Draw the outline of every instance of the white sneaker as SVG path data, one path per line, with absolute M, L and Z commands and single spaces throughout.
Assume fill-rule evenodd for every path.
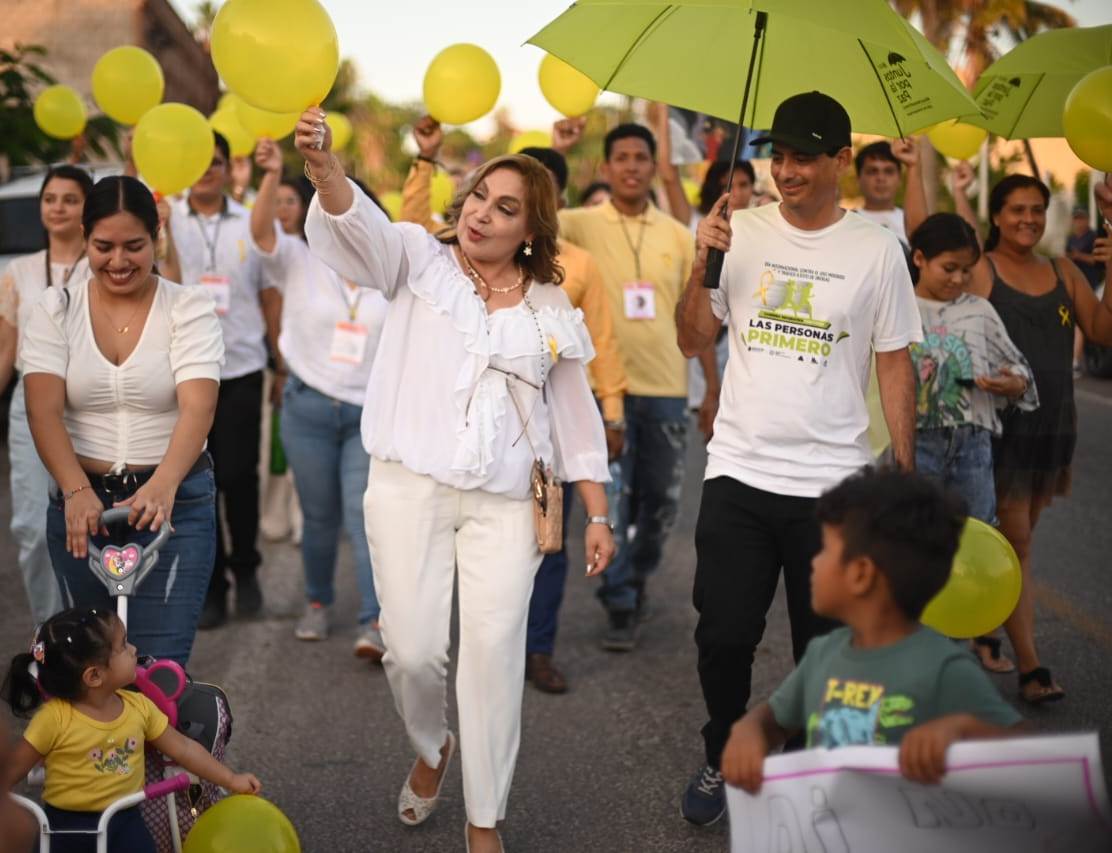
M 373 663 L 380 662 L 386 650 L 382 636 L 378 628 L 368 624 L 362 630 L 354 645 L 353 653 L 358 657 L 369 660 Z
M 328 637 L 330 618 L 328 608 L 320 604 L 310 603 L 295 629 L 295 637 L 300 640 L 307 641 L 322 641 Z

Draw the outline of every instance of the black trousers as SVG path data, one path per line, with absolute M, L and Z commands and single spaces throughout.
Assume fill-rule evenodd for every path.
M 209 598 L 222 598 L 230 587 L 225 571 L 230 571 L 236 578 L 252 577 L 262 559 L 257 547 L 260 491 L 258 471 L 261 434 L 263 372 L 259 371 L 245 376 L 221 382 L 213 425 L 208 437 L 208 449 L 213 458 L 218 499 L 222 499 L 231 547 L 226 542 L 222 527 L 218 522 L 216 555 L 208 593 Z
M 766 618 L 783 567 L 794 659 L 798 662 L 812 637 L 827 632 L 837 624 L 814 614 L 810 604 L 811 560 L 821 547 L 821 528 L 815 516 L 816 499 L 779 495 L 758 490 L 726 476 L 705 481 L 696 531 L 697 562 L 693 599 L 699 617 L 695 633 L 700 681 L 709 718 L 703 729 L 707 763 L 716 769 L 733 723 L 744 714 L 750 697 L 752 662 L 766 625 Z

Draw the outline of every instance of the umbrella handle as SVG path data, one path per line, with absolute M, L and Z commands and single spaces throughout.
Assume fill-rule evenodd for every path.
M 725 254 L 719 249 L 710 247 L 706 261 L 703 283 L 703 287 L 707 289 L 718 289 L 720 285 L 720 278 L 724 263 Z

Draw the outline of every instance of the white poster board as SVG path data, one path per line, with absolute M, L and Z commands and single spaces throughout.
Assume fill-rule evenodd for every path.
M 727 788 L 732 853 L 1028 853 L 1106 853 L 1112 849 L 1112 817 L 1101 768 L 1098 735 L 1094 733 L 954 744 L 948 754 L 948 771 L 940 786 L 925 786 L 908 781 L 899 773 L 896 747 L 845 747 L 834 750 L 818 749 L 767 758 L 763 788 L 756 797 L 734 787 Z

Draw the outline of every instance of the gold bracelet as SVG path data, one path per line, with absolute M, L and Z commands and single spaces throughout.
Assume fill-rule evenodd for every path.
M 78 493 L 84 490 L 93 488 L 90 484 L 87 483 L 74 489 L 64 493 L 63 498 L 63 502 L 67 502 Z
M 316 190 L 322 194 L 327 194 L 322 192 L 322 188 L 335 174 L 339 166 L 339 161 L 332 155 L 329 163 L 329 167 L 326 175 L 320 179 L 314 176 L 307 160 L 304 166 L 304 174 Z

